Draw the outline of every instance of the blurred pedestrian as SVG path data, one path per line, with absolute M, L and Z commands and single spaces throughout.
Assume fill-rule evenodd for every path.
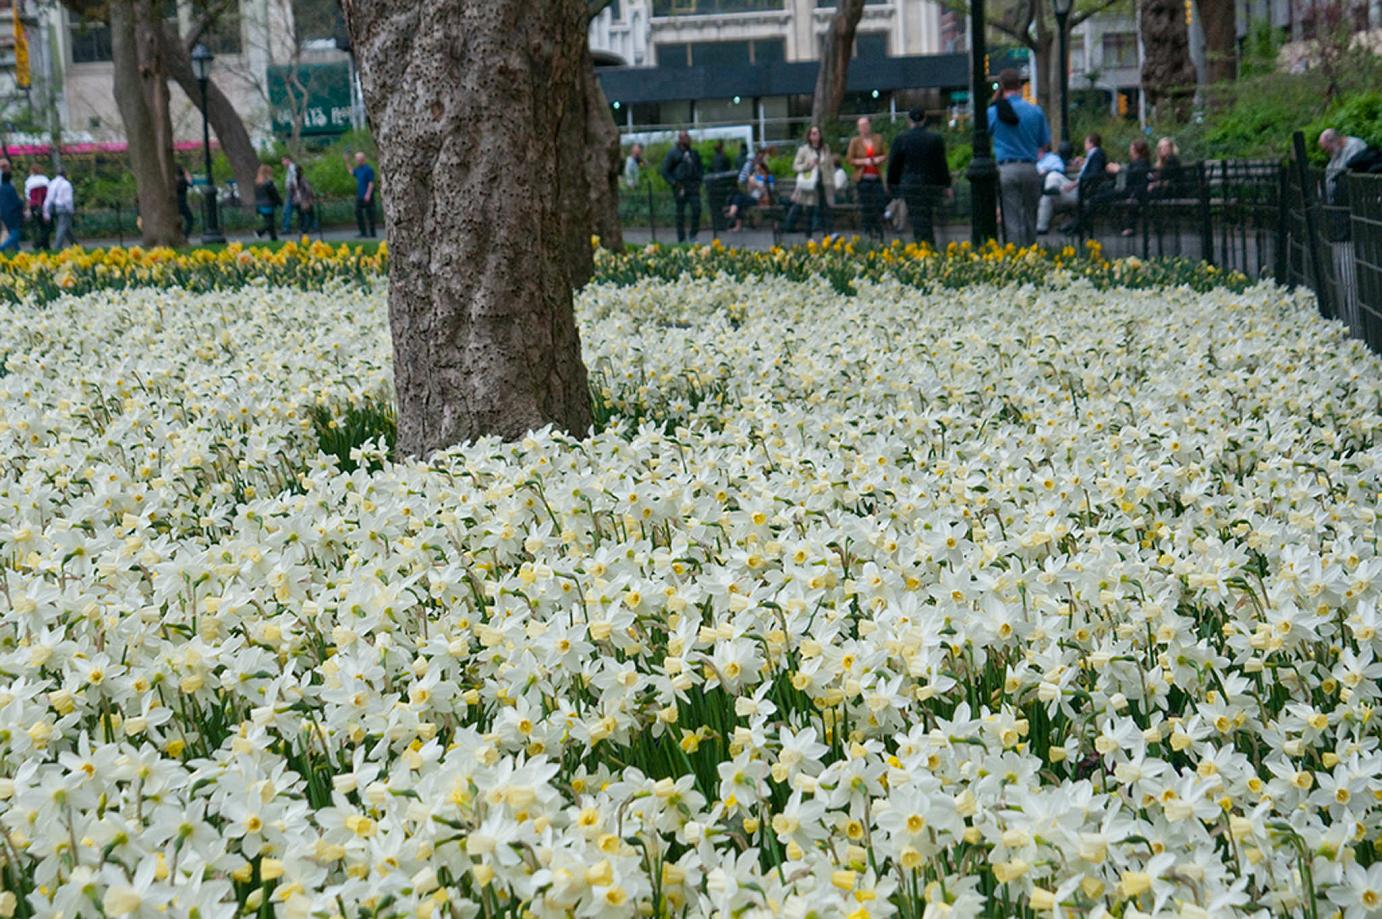
M 273 179 L 273 168 L 267 164 L 261 164 L 256 174 L 255 197 L 256 212 L 264 222 L 256 231 L 256 237 L 261 238 L 267 234 L 271 240 L 277 241 L 278 236 L 275 218 L 277 207 L 282 204 L 282 199 Z
M 1042 180 L 1035 167 L 1042 148 L 1051 146 L 1049 124 L 1041 109 L 1022 98 L 1022 79 L 1016 70 L 1008 68 L 998 73 L 999 91 L 988 110 L 989 125 L 993 140 L 994 156 L 998 164 L 1000 200 L 1005 241 L 1021 247 L 1033 245 L 1036 239 L 1037 213 L 1042 195 Z
M 630 149 L 629 155 L 626 159 L 623 174 L 624 183 L 628 189 L 632 190 L 638 187 L 644 162 L 642 157 L 643 149 L 641 143 L 634 143 Z
M 283 208 L 282 231 L 286 237 L 291 231 L 293 218 L 298 206 L 298 187 L 301 176 L 301 170 L 297 163 L 289 155 L 284 155 L 281 159 L 285 177 L 283 195 L 284 201 Z M 301 217 L 299 213 L 299 231 L 303 229 Z
M 26 178 L 24 192 L 27 214 L 32 230 L 32 244 L 35 252 L 48 248 L 51 230 L 51 225 L 44 213 L 44 205 L 49 189 L 50 179 L 37 164 Z
M 713 174 L 735 171 L 730 159 L 726 151 L 724 139 L 720 139 L 715 142 L 711 163 L 710 172 Z
M 0 243 L 0 251 L 12 254 L 19 252 L 23 225 L 24 203 L 14 186 L 11 163 L 8 159 L 0 159 L 0 222 L 4 227 L 4 236 Z
M 73 186 L 66 176 L 65 168 L 60 166 L 50 182 L 48 192 L 44 202 L 44 213 L 54 228 L 53 248 L 59 250 L 79 244 L 72 230 L 75 211 L 75 198 Z
M 350 165 L 350 158 L 346 156 L 346 164 L 355 180 L 356 186 L 356 198 L 355 207 L 359 238 L 373 238 L 376 234 L 375 225 L 376 221 L 375 206 L 377 186 L 375 169 L 367 162 L 366 154 L 361 151 L 355 154 L 353 169 Z
M 699 231 L 701 212 L 700 193 L 704 175 L 703 165 L 699 153 L 693 148 L 689 131 L 681 130 L 677 142 L 664 159 L 660 171 L 662 177 L 673 190 L 675 201 L 675 217 L 678 242 L 696 242 Z M 690 222 L 688 235 L 686 221 L 688 211 Z
M 184 237 L 190 237 L 194 224 L 194 216 L 189 204 L 189 192 L 192 185 L 192 177 L 185 166 L 179 166 L 176 181 L 176 196 L 178 209 L 181 217 L 181 232 Z
M 831 209 L 834 205 L 834 159 L 829 146 L 825 144 L 820 126 L 812 125 L 808 129 L 806 142 L 798 148 L 793 165 L 796 181 L 791 197 L 791 204 L 783 224 L 783 233 L 792 233 L 803 209 L 808 212 L 807 238 L 817 231 L 828 233 L 831 228 Z
M 853 167 L 861 214 L 862 228 L 866 234 L 882 238 L 881 215 L 884 206 L 883 167 L 888 158 L 886 145 L 881 135 L 873 131 L 870 118 L 863 116 L 856 121 L 857 135 L 850 140 L 846 153 L 846 160 Z
M 910 128 L 895 139 L 887 174 L 888 184 L 894 197 L 905 201 L 914 241 L 935 245 L 934 222 L 934 209 L 940 197 L 950 191 L 951 179 L 943 140 L 939 134 L 926 129 L 926 112 L 918 106 L 909 112 Z

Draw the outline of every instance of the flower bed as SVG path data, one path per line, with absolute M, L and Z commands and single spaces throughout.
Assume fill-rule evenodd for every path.
M 583 441 L 541 432 L 513 445 L 487 441 L 419 463 L 392 463 L 374 435 L 387 435 L 388 343 L 382 291 L 329 282 L 324 290 L 123 291 L 18 304 L 0 335 L 0 558 L 0 912 L 22 915 L 572 915 L 1007 916 L 1066 907 L 1081 915 L 1369 914 L 1382 890 L 1376 653 L 1382 389 L 1376 359 L 1316 318 L 1307 299 L 1275 289 L 1100 290 L 1091 278 L 1047 286 L 921 290 L 902 277 L 854 278 L 845 297 L 830 279 L 623 280 L 584 291 L 579 312 L 603 430 Z
M 857 239 L 836 236 L 825 242 L 762 251 L 727 249 L 717 242 L 707 246 L 630 248 L 620 253 L 596 249 L 596 280 L 624 285 L 647 279 L 731 277 L 736 279 L 778 277 L 801 281 L 825 277 L 842 293 L 853 293 L 856 283 L 890 278 L 921 289 L 959 288 L 979 283 L 1024 284 L 1056 288 L 1082 278 L 1100 288 L 1186 286 L 1203 291 L 1222 287 L 1241 292 L 1250 285 L 1245 276 L 1181 259 L 1105 259 L 1098 243 L 1091 241 L 1082 249 L 1019 249 L 991 244 L 975 251 L 969 244 L 952 244 L 943 251 L 898 243 L 882 249 L 856 248 Z M 248 284 L 316 290 L 339 279 L 366 286 L 379 279 L 387 267 L 387 244 L 371 247 L 302 240 L 271 248 L 233 243 L 219 250 L 188 250 L 125 248 L 18 254 L 0 262 L 0 300 L 12 303 L 49 301 L 65 295 L 149 287 L 202 291 L 235 289 Z

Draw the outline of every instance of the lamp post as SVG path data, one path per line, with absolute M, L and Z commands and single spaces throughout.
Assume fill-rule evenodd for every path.
M 1061 141 L 1068 147 L 1071 141 L 1069 102 L 1069 51 L 1068 18 L 1071 11 L 1073 0 L 1052 0 L 1058 28 L 1059 84 L 1059 100 L 1061 119 Z
M 206 187 L 203 197 L 204 203 L 204 225 L 202 237 L 202 243 L 225 243 L 225 237 L 219 226 L 217 200 L 217 191 L 213 176 L 212 157 L 209 141 L 208 96 L 208 87 L 211 65 L 215 57 L 205 44 L 197 43 L 191 54 L 191 62 L 195 77 L 199 85 L 202 102 Z
M 971 185 L 972 223 L 972 242 L 976 247 L 997 237 L 997 194 L 998 172 L 993 156 L 988 128 L 987 109 L 988 82 L 985 28 L 984 0 L 970 0 L 971 105 L 973 110 L 973 156 L 966 173 Z

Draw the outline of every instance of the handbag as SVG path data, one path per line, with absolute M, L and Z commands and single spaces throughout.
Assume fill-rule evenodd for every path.
M 798 172 L 796 175 L 797 186 L 800 188 L 807 188 L 814 189 L 818 182 L 819 178 L 819 166 L 815 166 L 808 172 Z

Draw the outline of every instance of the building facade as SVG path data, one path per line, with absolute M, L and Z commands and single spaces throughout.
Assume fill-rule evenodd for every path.
M 591 49 L 604 67 L 601 78 L 618 120 L 625 129 L 720 124 L 786 125 L 809 114 L 809 97 L 834 6 L 830 0 L 616 0 L 591 24 Z M 946 89 L 965 83 L 965 72 L 950 61 L 939 67 L 937 55 L 965 50 L 955 46 L 955 19 L 932 0 L 869 0 L 858 29 L 846 110 L 886 111 L 905 94 Z
M 329 135 L 360 125 L 362 116 L 349 55 L 336 47 L 341 22 L 335 0 L 234 0 L 216 7 L 221 11 L 199 37 L 215 55 L 211 80 L 230 98 L 256 142 L 267 143 L 274 134 Z M 114 98 L 111 29 L 105 21 L 83 19 L 53 0 L 9 0 L 0 11 L 0 97 L 7 121 L 43 138 L 61 135 L 64 144 L 123 142 L 124 132 Z M 174 133 L 179 142 L 199 142 L 202 129 L 200 113 L 174 80 L 169 82 Z M 181 36 L 189 35 L 206 7 L 206 0 L 166 0 L 167 25 Z M 3 13 L 18 9 L 24 38 L 18 40 L 10 17 Z M 18 65 L 15 44 L 25 45 L 28 69 Z

